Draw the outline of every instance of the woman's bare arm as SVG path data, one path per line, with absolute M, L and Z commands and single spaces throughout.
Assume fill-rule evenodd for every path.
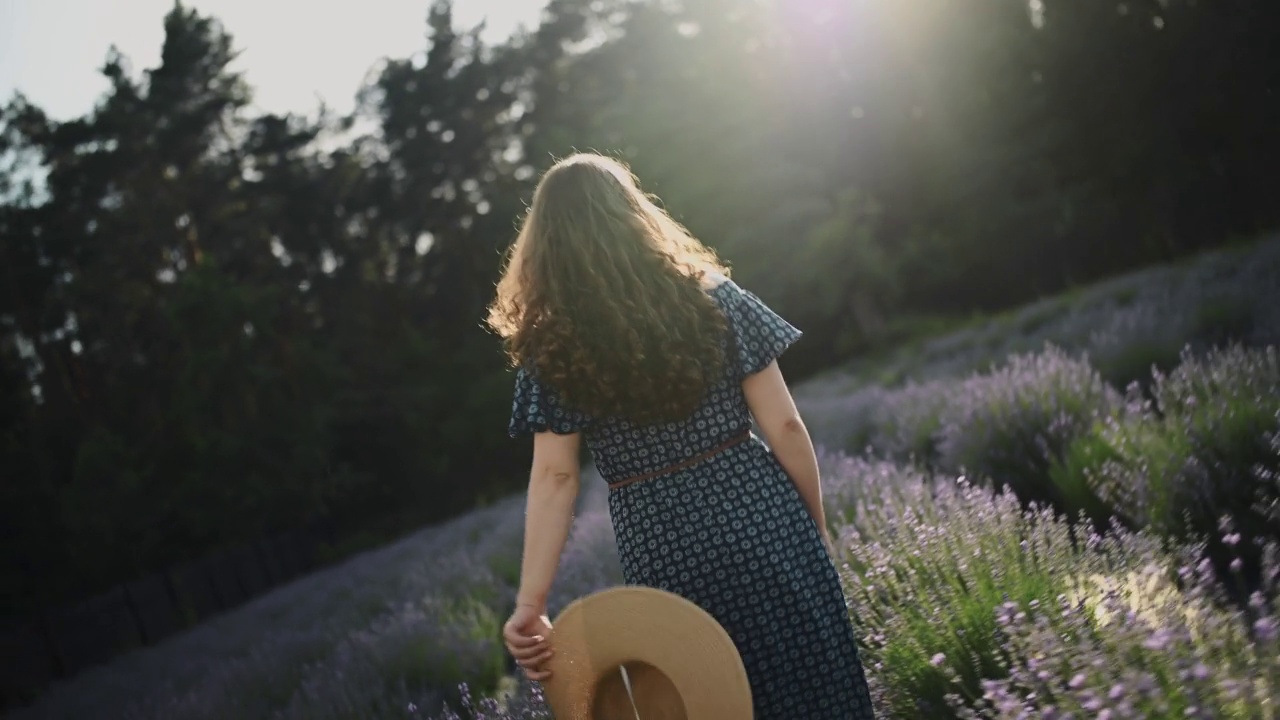
M 533 459 L 527 496 L 525 538 L 520 585 L 516 600 L 543 610 L 567 539 L 580 486 L 579 434 L 558 435 L 549 431 L 535 434 Z
M 812 440 L 802 420 L 776 360 L 761 371 L 748 376 L 741 383 L 748 406 L 766 441 L 798 490 L 810 514 L 825 539 L 829 536 L 823 508 L 819 470 Z

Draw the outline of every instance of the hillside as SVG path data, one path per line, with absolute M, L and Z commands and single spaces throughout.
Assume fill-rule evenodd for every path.
M 1280 240 L 1270 240 L 1168 267 L 1154 268 L 1034 304 L 827 374 L 796 387 L 797 401 L 821 445 L 826 499 L 845 558 L 843 572 L 883 717 L 1021 717 L 1020 711 L 1050 712 L 1038 697 L 1080 717 L 1252 717 L 1250 709 L 1280 702 L 1280 655 L 1274 606 L 1280 512 L 1251 498 L 1276 499 L 1280 466 Z M 496 632 L 518 581 L 522 499 L 514 497 L 293 583 L 212 622 L 75 678 L 14 718 L 430 718 L 461 682 L 485 693 L 514 685 Z M 584 495 L 551 608 L 620 579 L 601 481 L 587 472 Z M 536 693 L 517 691 L 526 708 L 463 716 L 540 718 Z M 1104 535 L 1066 521 L 1078 514 L 1122 520 Z M 1218 528 L 1221 509 L 1233 511 L 1236 524 Z M 1018 494 L 989 490 L 987 476 Z M 1037 664 L 1047 654 L 1060 658 L 1051 670 Z M 1199 535 L 1211 536 L 1209 547 L 1188 544 Z M 1231 583 L 1249 585 L 1232 599 Z

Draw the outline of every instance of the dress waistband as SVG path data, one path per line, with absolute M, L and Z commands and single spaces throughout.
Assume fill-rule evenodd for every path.
M 751 436 L 751 431 L 747 430 L 700 454 L 683 461 L 652 472 L 615 481 L 608 483 L 609 489 L 617 489 L 638 482 L 687 468 L 711 457 L 729 448 L 748 440 Z

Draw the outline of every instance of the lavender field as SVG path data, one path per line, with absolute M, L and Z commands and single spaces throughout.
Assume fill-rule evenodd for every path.
M 1280 241 L 1271 241 L 1133 275 L 1032 306 L 818 378 L 796 389 L 798 401 L 821 450 L 828 513 L 839 540 L 842 572 L 882 718 L 1280 718 L 1280 627 L 1275 604 L 1280 571 Z M 246 719 L 547 718 L 536 691 L 512 677 L 497 634 L 518 580 L 523 498 L 515 497 L 295 582 L 217 620 L 64 683 L 14 718 Z M 591 472 L 553 597 L 552 613 L 575 597 L 621 580 L 601 479 Z

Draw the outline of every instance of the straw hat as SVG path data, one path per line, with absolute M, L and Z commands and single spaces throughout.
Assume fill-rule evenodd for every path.
M 555 653 L 549 662 L 550 678 L 543 682 L 544 693 L 556 720 L 634 720 L 638 714 L 641 720 L 752 720 L 752 696 L 745 669 L 734 642 L 714 618 L 692 602 L 670 592 L 642 586 L 621 586 L 607 589 L 574 601 L 555 619 L 550 637 Z

